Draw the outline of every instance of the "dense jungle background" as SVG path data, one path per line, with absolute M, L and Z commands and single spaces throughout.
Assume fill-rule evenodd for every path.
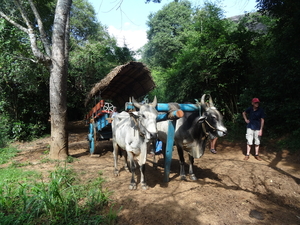
M 220 2 L 215 3 L 208 1 L 202 5 L 194 5 L 186 0 L 176 0 L 166 5 L 159 11 L 149 15 L 147 23 L 148 27 L 147 33 L 148 43 L 136 52 L 126 47 L 119 47 L 115 38 L 109 35 L 106 25 L 97 21 L 95 10 L 87 0 L 73 0 L 70 15 L 70 42 L 68 46 L 67 107 L 67 118 L 69 122 L 80 121 L 80 132 L 69 129 L 69 144 L 76 141 L 79 147 L 70 146 L 69 162 L 82 155 L 85 169 L 91 159 L 97 165 L 96 160 L 86 157 L 87 144 L 83 136 L 83 129 L 88 131 L 83 122 L 86 114 L 99 99 L 95 99 L 87 106 L 83 105 L 87 94 L 93 86 L 108 74 L 115 67 L 131 61 L 142 61 L 151 71 L 156 87 L 147 97 L 151 100 L 156 95 L 159 102 L 194 102 L 204 94 L 211 94 L 216 106 L 224 114 L 224 121 L 228 129 L 228 134 L 220 144 L 224 148 L 237 144 L 238 148 L 230 148 L 224 157 L 235 162 L 235 153 L 242 153 L 243 149 L 239 144 L 244 143 L 245 125 L 242 116 L 243 110 L 250 106 L 252 97 L 259 98 L 266 114 L 263 142 L 264 163 L 259 168 L 269 169 L 275 167 L 284 157 L 286 169 L 270 171 L 272 186 L 275 177 L 280 177 L 276 182 L 276 192 L 269 189 L 265 192 L 257 189 L 265 186 L 268 177 L 261 181 L 260 175 L 253 178 L 253 188 L 248 192 L 248 172 L 243 172 L 241 178 L 237 173 L 235 179 L 216 186 L 245 191 L 240 195 L 241 205 L 251 203 L 252 194 L 273 202 L 293 214 L 292 224 L 296 224 L 298 220 L 296 213 L 299 208 L 298 169 L 300 145 L 300 123 L 297 117 L 300 107 L 299 95 L 300 77 L 300 42 L 299 38 L 300 16 L 300 2 L 291 0 L 257 0 L 257 12 L 225 18 Z M 45 34 L 50 40 L 53 32 L 54 11 L 58 0 L 0 0 L 0 148 L 2 172 L 6 177 L 0 177 L 1 190 L 0 195 L 0 220 L 4 224 L 26 224 L 28 212 L 33 207 L 22 197 L 27 186 L 12 175 L 16 171 L 11 168 L 24 166 L 38 170 L 30 161 L 30 154 L 34 153 L 33 162 L 42 157 L 42 163 L 51 163 L 45 168 L 54 169 L 55 162 L 43 157 L 49 153 L 50 115 L 49 66 L 36 59 L 31 48 L 31 41 L 26 33 L 11 23 L 4 15 L 10 15 L 13 20 L 24 26 L 21 17 L 25 16 L 35 22 L 34 27 L 39 27 L 31 10 L 34 3 L 42 18 Z M 217 183 L 225 179 L 219 169 L 211 166 L 214 159 L 211 155 L 200 170 L 206 170 L 201 179 Z M 37 184 L 32 190 L 39 194 L 41 186 L 45 187 L 45 182 L 50 180 L 55 187 L 57 174 L 67 180 L 63 185 L 74 182 L 68 171 L 63 169 L 52 173 L 50 178 L 41 178 L 43 184 Z M 68 214 L 53 212 L 42 205 L 36 213 L 39 219 L 43 210 L 50 212 L 52 224 L 59 224 L 61 216 L 65 218 L 75 215 L 79 218 L 83 215 L 91 215 L 84 210 Z M 104 194 L 97 199 L 92 198 L 87 202 L 93 215 L 93 207 L 101 207 L 108 204 L 106 192 L 99 191 Z M 281 182 L 288 177 L 290 181 L 286 185 L 290 187 L 291 193 L 287 193 L 289 202 L 284 200 L 284 194 L 274 201 L 275 193 L 281 193 Z M 9 217 L 23 198 L 23 204 L 28 203 L 28 208 L 24 207 L 24 218 L 17 215 Z M 131 207 L 132 195 L 125 198 L 117 196 L 117 206 L 121 208 L 120 200 Z M 114 223 L 115 215 L 109 209 L 105 209 L 108 216 L 102 224 Z M 235 165 L 239 168 L 243 167 L 252 171 L 255 166 L 238 161 Z M 124 224 L 131 224 L 132 217 L 122 211 Z M 86 190 L 105 182 L 101 180 L 86 185 Z M 44 36 L 37 35 L 37 45 L 42 46 Z M 223 212 L 217 219 L 211 224 L 222 224 Z M 104 159 L 111 163 L 111 152 L 107 150 Z M 152 4 L 164 4 L 163 0 L 146 0 Z M 41 224 L 48 220 L 46 216 L 32 224 Z M 195 184 L 189 183 L 190 191 L 199 189 Z M 220 189 L 212 189 L 210 185 L 207 190 L 212 195 Z M 228 173 L 232 172 L 230 163 L 225 162 Z M 264 212 L 269 216 L 281 208 Z M 8 162 L 11 157 L 15 157 L 19 154 L 17 161 Z M 22 15 L 17 11 L 20 6 L 26 14 Z M 184 192 L 187 186 L 182 183 L 178 183 Z M 84 196 L 76 199 L 82 206 Z M 250 193 L 249 199 L 242 199 L 241 196 Z M 207 224 L 213 217 L 207 217 L 203 224 Z M 228 224 L 234 223 L 235 216 L 231 215 L 231 219 Z M 229 202 L 228 193 L 224 192 L 225 200 Z M 23 189 L 9 186 L 20 184 Z M 64 205 L 74 205 L 74 199 Z M 153 189 L 157 182 L 152 176 Z M 224 162 L 221 154 L 216 160 Z M 98 199 L 104 199 L 104 203 L 98 204 Z M 245 183 L 233 186 L 244 179 Z M 81 138 L 73 139 L 79 132 Z M 93 180 L 93 176 L 87 176 L 89 181 Z M 10 182 L 9 177 L 13 177 L 15 182 Z M 109 172 L 103 168 L 105 176 Z M 195 201 L 201 210 L 200 202 Z M 3 167 L 8 168 L 7 175 Z M 78 187 L 82 195 L 83 188 Z M 51 189 L 51 184 L 44 192 Z M 9 192 L 15 189 L 18 193 Z M 248 218 L 248 223 L 254 222 Z M 18 153 L 25 149 L 25 153 Z M 60 212 L 67 212 L 64 208 Z M 289 165 L 293 167 L 290 172 Z M 145 196 L 141 191 L 140 196 Z
M 147 36 L 149 41 L 139 52 L 134 52 L 126 47 L 118 47 L 114 38 L 109 36 L 106 26 L 97 21 L 94 8 L 86 0 L 74 0 L 71 11 L 69 71 L 67 93 L 68 121 L 81 120 L 95 102 L 85 108 L 84 103 L 86 95 L 93 85 L 104 77 L 113 68 L 132 60 L 143 61 L 150 69 L 158 88 L 148 95 L 151 99 L 155 94 L 160 102 L 194 102 L 204 94 L 211 94 L 218 108 L 225 116 L 225 121 L 234 137 L 244 129 L 241 112 L 250 105 L 250 101 L 254 96 L 260 99 L 267 115 L 265 130 L 266 137 L 276 139 L 278 146 L 295 151 L 299 149 L 299 121 L 296 115 L 299 109 L 299 37 L 298 33 L 299 21 L 299 3 L 291 1 L 258 1 L 258 13 L 245 14 L 231 18 L 224 18 L 222 10 L 217 4 L 211 3 L 195 6 L 188 1 L 175 1 L 166 5 L 157 13 L 149 15 Z M 0 106 L 1 128 L 0 138 L 2 146 L 9 140 L 28 140 L 49 133 L 49 72 L 43 65 L 33 61 L 29 42 L 23 32 L 0 17 L 0 69 Z M 56 1 L 45 2 L 40 0 L 37 9 L 44 15 L 48 15 L 43 20 L 48 33 L 51 33 L 51 22 L 53 18 L 53 10 Z M 1 10 L 8 10 L 8 5 L 3 4 Z

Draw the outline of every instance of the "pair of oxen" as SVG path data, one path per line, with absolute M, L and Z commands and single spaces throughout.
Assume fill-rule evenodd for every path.
M 117 115 L 112 122 L 114 165 L 114 172 L 115 176 L 119 176 L 118 161 L 118 155 L 124 155 L 125 163 L 125 169 L 128 170 L 128 166 L 132 174 L 129 189 L 136 189 L 135 172 L 136 167 L 135 158 L 138 162 L 140 170 L 140 184 L 142 189 L 148 189 L 145 178 L 145 166 L 147 155 L 147 151 L 150 143 L 158 138 L 164 143 L 166 143 L 168 125 L 168 121 L 156 122 L 158 113 L 156 109 L 157 101 L 156 96 L 152 103 L 140 104 L 132 97 L 132 103 L 139 111 L 129 113 L 127 112 L 122 112 Z M 189 153 L 189 177 L 193 180 L 197 179 L 193 171 L 194 158 L 200 158 L 204 153 L 206 142 L 210 135 L 217 137 L 222 137 L 228 132 L 223 123 L 223 118 L 220 112 L 214 106 L 211 96 L 209 98 L 209 103 L 205 103 L 205 94 L 201 99 L 201 115 L 197 112 L 185 112 L 183 117 L 178 119 L 176 123 L 174 142 L 177 148 L 180 164 L 180 175 L 181 179 L 186 179 L 184 164 L 184 158 L 183 149 Z

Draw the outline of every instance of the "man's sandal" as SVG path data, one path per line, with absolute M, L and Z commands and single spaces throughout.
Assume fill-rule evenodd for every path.
M 249 159 L 249 155 L 246 155 L 244 159 L 244 160 L 248 160 Z
M 209 150 L 212 152 L 210 153 L 216 154 L 218 152 L 214 149 Z
M 260 155 L 255 155 L 255 157 L 258 161 L 262 161 L 262 159 L 258 156 Z

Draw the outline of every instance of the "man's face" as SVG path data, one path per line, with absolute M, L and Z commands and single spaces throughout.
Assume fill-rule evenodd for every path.
M 252 102 L 252 105 L 256 108 L 260 107 L 259 106 L 259 102 Z

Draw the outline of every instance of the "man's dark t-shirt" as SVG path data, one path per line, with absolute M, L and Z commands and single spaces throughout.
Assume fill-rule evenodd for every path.
M 253 130 L 260 130 L 261 124 L 261 118 L 265 118 L 265 114 L 263 109 L 259 107 L 258 107 L 256 111 L 253 110 L 253 107 L 250 107 L 245 110 L 245 111 L 248 115 L 248 118 L 250 122 L 247 124 L 247 128 L 249 128 Z

